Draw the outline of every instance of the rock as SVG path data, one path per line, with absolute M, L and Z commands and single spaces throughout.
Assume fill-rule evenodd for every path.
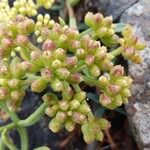
M 143 57 L 143 63 L 139 65 L 134 64 L 130 62 L 129 63 L 129 74 L 134 80 L 134 82 L 131 91 L 132 89 L 132 95 L 133 95 L 130 102 L 126 107 L 128 113 L 128 117 L 135 135 L 138 145 L 139 143 L 140 148 L 146 150 L 150 149 L 150 41 L 149 43 L 150 37 L 150 27 L 149 29 L 150 21 L 150 0 L 140 0 L 140 1 L 124 12 L 121 17 L 121 22 L 128 23 L 133 25 L 136 33 L 140 39 L 145 41 L 147 43 L 147 47 L 144 51 L 140 52 Z
M 112 15 L 115 21 L 116 20 L 117 20 L 123 12 L 137 2 L 139 0 L 83 0 L 85 1 L 80 1 L 82 2 L 78 5 L 77 5 L 76 9 L 77 17 L 79 21 L 83 21 L 83 17 L 85 16 L 86 12 L 91 11 L 95 13 L 100 12 L 104 14 L 105 15 Z

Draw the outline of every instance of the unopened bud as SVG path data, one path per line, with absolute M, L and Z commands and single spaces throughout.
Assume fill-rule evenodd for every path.
M 95 59 L 95 57 L 91 55 L 88 55 L 85 60 L 85 63 L 88 65 L 92 65 L 94 63 Z
M 111 103 L 112 101 L 110 97 L 105 94 L 102 94 L 100 97 L 99 102 L 104 106 L 105 106 Z
M 76 123 L 80 124 L 84 123 L 87 119 L 86 116 L 78 112 L 73 112 L 72 116 L 72 120 Z
M 66 68 L 60 68 L 58 69 L 57 69 L 55 73 L 56 73 L 57 76 L 61 79 L 65 80 L 69 77 L 70 73 L 70 71 Z
M 80 104 L 81 103 L 77 100 L 75 99 L 71 101 L 70 104 L 70 110 L 74 110 L 78 108 Z
M 62 100 L 60 101 L 59 102 L 59 106 L 61 110 L 66 110 L 64 111 L 68 110 L 69 106 L 69 103 L 67 101 L 63 100 Z
M 118 85 L 110 84 L 107 88 L 108 93 L 113 95 L 119 93 L 121 89 L 122 88 Z
M 59 80 L 57 79 L 54 79 L 53 81 L 52 79 L 51 86 L 54 91 L 60 92 L 63 91 L 64 85 L 63 87 L 63 83 Z
M 27 46 L 28 40 L 27 36 L 22 35 L 18 35 L 16 41 L 19 46 Z
M 47 40 L 43 43 L 42 48 L 42 50 L 45 51 L 50 50 L 51 51 L 55 49 L 56 47 L 55 42 L 54 44 L 51 40 Z
M 20 87 L 22 82 L 21 81 L 21 80 L 14 78 L 10 80 L 9 79 L 7 83 L 10 88 L 13 89 L 19 89 L 19 87 Z
M 12 100 L 17 101 L 18 101 L 23 99 L 25 95 L 25 91 L 21 90 L 16 90 L 11 92 L 11 96 Z
M 77 93 L 76 93 L 74 97 L 74 99 L 76 99 L 80 102 L 84 101 L 86 98 L 86 92 L 82 91 L 81 91 Z
M 124 69 L 121 65 L 117 65 L 113 67 L 110 71 L 110 75 L 112 75 L 114 77 L 122 77 L 124 74 Z
M 79 106 L 78 111 L 83 114 L 86 114 L 90 112 L 91 111 L 90 107 L 86 104 L 83 104 Z
M 9 98 L 9 90 L 8 89 L 4 87 L 0 87 L 0 100 L 5 100 Z
M 89 72 L 91 76 L 98 77 L 100 74 L 100 70 L 98 66 L 94 65 L 93 65 L 89 68 Z
M 56 95 L 51 93 L 46 93 L 42 98 L 44 102 L 50 104 L 48 105 L 53 105 L 57 103 L 58 101 L 58 99 Z
M 74 130 L 75 126 L 75 123 L 74 122 L 70 120 L 66 120 L 65 125 L 66 130 L 70 132 Z
M 83 80 L 83 79 L 80 73 L 73 73 L 75 74 L 71 74 L 69 77 L 69 81 L 74 84 L 78 84 L 82 82 Z
M 128 88 L 124 88 L 121 92 L 121 94 L 123 98 L 127 98 L 131 96 L 131 93 L 129 89 Z
M 47 82 L 43 79 L 38 79 L 34 81 L 33 81 L 31 85 L 31 90 L 34 92 L 40 93 L 46 88 L 47 84 Z
M 58 111 L 60 112 L 57 112 L 56 116 L 54 117 L 62 123 L 65 122 L 65 121 L 67 117 L 67 116 L 66 112 Z
M 45 114 L 49 116 L 50 117 L 54 117 L 58 111 L 59 109 L 59 105 L 56 104 L 51 107 L 47 107 L 45 110 Z
M 131 58 L 135 53 L 135 49 L 132 47 L 125 47 L 124 49 L 123 47 L 122 55 L 126 58 Z
M 41 70 L 41 74 L 42 78 L 48 81 L 51 81 L 52 79 L 52 75 L 53 77 L 52 72 L 50 69 L 46 68 L 45 68 Z
M 51 120 L 49 124 L 49 128 L 55 133 L 60 131 L 62 127 L 62 125 L 60 121 L 54 118 L 54 119 Z

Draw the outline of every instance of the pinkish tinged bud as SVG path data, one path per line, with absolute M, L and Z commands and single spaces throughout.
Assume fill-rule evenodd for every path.
M 85 63 L 88 65 L 92 65 L 94 63 L 95 59 L 95 57 L 91 55 L 88 55 L 85 60 Z
M 19 46 L 27 46 L 28 40 L 27 36 L 21 35 L 17 36 L 17 37 L 16 41 Z
M 61 123 L 65 122 L 65 121 L 67 117 L 67 116 L 66 112 L 60 111 L 58 112 L 57 113 L 55 117 L 55 118 L 61 122 Z
M 54 51 L 54 55 L 55 59 L 60 59 L 58 60 L 64 61 L 66 58 L 67 57 L 66 54 L 65 50 L 61 48 L 59 48 Z
M 116 65 L 118 66 L 115 66 L 111 69 L 110 74 L 111 75 L 115 77 L 122 77 L 124 74 L 124 68 L 120 65 Z
M 25 95 L 25 91 L 21 90 L 16 90 L 11 92 L 11 96 L 12 100 L 17 101 L 18 101 L 23 99 Z
M 111 26 L 113 22 L 113 17 L 111 16 L 107 17 L 105 17 L 104 20 L 106 27 L 111 27 Z
M 85 122 L 86 122 L 87 119 L 86 116 L 78 112 L 73 112 L 72 117 L 72 119 L 75 123 L 82 124 Z
M 110 84 L 107 88 L 107 90 L 110 94 L 114 95 L 112 94 L 116 94 L 120 92 L 121 88 L 119 85 Z
M 49 116 L 50 117 L 54 117 L 58 111 L 59 109 L 59 105 L 56 104 L 51 107 L 47 107 L 45 111 L 45 114 Z
M 109 71 L 111 68 L 112 70 L 113 64 L 109 59 L 104 59 L 106 60 L 102 61 L 101 68 L 102 71 Z
M 73 73 L 75 74 L 71 74 L 69 78 L 69 81 L 74 84 L 78 84 L 82 82 L 83 80 L 83 79 L 80 73 Z
M 67 101 L 63 100 L 59 101 L 59 107 L 60 109 L 65 111 L 68 110 L 69 106 L 69 103 Z
M 3 65 L 0 67 L 0 76 L 4 78 L 11 78 L 11 74 L 9 68 L 7 66 Z
M 73 40 L 75 41 L 71 41 L 70 44 L 70 49 L 68 50 L 72 51 L 75 51 L 80 48 L 81 48 L 81 45 L 79 41 Z
M 84 20 L 86 25 L 91 27 L 93 24 L 93 13 L 89 12 L 85 15 L 85 16 Z
M 75 53 L 77 57 L 77 58 L 81 59 L 85 58 L 86 54 L 86 51 L 83 49 L 79 49 L 75 51 L 77 52 Z
M 70 71 L 66 68 L 60 68 L 55 71 L 55 72 L 57 76 L 61 79 L 66 80 L 69 76 L 70 75 Z
M 67 67 L 71 67 L 75 66 L 77 62 L 77 58 L 74 56 L 72 57 L 67 57 L 66 64 Z
M 41 70 L 41 74 L 42 78 L 48 81 L 51 81 L 52 79 L 52 77 L 53 75 L 51 70 L 47 68 L 45 68 Z
M 135 53 L 135 49 L 132 47 L 125 47 L 124 49 L 123 47 L 122 55 L 126 58 L 131 58 Z
M 54 44 L 51 40 L 47 40 L 43 43 L 42 48 L 42 50 L 45 51 L 50 50 L 51 51 L 55 49 L 56 47 L 55 42 Z
M 4 87 L 0 87 L 0 100 L 5 100 L 9 98 L 9 90 L 8 89 Z
M 9 38 L 3 38 L 1 42 L 2 48 L 7 49 L 12 48 L 14 44 L 13 39 Z
M 7 83 L 10 88 L 13 89 L 19 89 L 19 87 L 20 87 L 22 82 L 20 82 L 22 81 L 15 78 L 14 78 L 10 80 L 9 79 Z
M 111 98 L 104 93 L 104 94 L 101 95 L 99 101 L 103 106 L 105 106 L 111 103 L 112 102 Z
M 63 91 L 64 87 L 62 82 L 60 80 L 56 79 L 54 79 L 53 81 L 52 79 L 51 86 L 54 91 L 60 92 Z
M 56 59 L 52 62 L 51 66 L 53 69 L 57 69 L 61 67 L 62 66 L 62 62 L 60 60 Z

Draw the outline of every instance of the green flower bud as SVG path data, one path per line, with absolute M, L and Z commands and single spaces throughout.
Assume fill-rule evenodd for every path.
M 8 79 L 0 79 L 0 86 L 4 87 L 2 86 L 7 87 L 8 86 L 7 81 L 8 83 Z
M 64 61 L 66 58 L 66 53 L 64 49 L 58 48 L 58 49 L 54 51 L 54 58 L 56 59 L 60 59 L 58 60 Z
M 103 141 L 104 135 L 102 131 L 100 129 L 99 131 L 95 133 L 95 139 L 99 141 Z
M 82 124 L 87 121 L 87 120 L 86 116 L 78 112 L 73 112 L 72 117 L 72 119 L 75 123 Z
M 110 126 L 110 122 L 103 118 L 101 118 L 96 121 L 98 123 L 100 130 L 105 130 L 109 128 Z
M 24 98 L 25 94 L 25 91 L 21 90 L 14 90 L 16 91 L 11 91 L 11 99 L 15 101 L 20 101 Z
M 124 36 L 126 44 L 132 46 L 134 46 L 136 43 L 138 39 L 134 34 L 131 34 L 130 36 L 126 38 Z
M 31 87 L 31 91 L 38 93 L 41 93 L 45 88 L 46 90 L 47 83 L 44 79 L 40 78 L 41 79 L 38 79 L 32 82 Z
M 107 50 L 106 47 L 103 46 L 97 50 L 96 51 L 94 55 L 95 57 L 95 59 L 98 63 L 100 60 L 104 60 L 105 59 L 107 55 L 106 54 Z
M 94 65 L 92 65 L 89 69 L 89 71 L 90 75 L 94 77 L 98 77 L 100 74 L 100 70 L 98 66 Z
M 11 75 L 10 70 L 6 65 L 2 65 L 1 67 L 0 65 L 0 74 L 1 78 L 7 78 L 7 79 L 11 78 Z
M 32 60 L 35 64 L 39 66 L 43 66 L 42 52 L 40 51 L 32 51 L 31 54 L 31 62 Z
M 58 111 L 59 109 L 59 105 L 56 104 L 51 107 L 47 107 L 45 110 L 45 114 L 49 116 L 50 117 L 54 117 Z
M 79 92 L 74 95 L 74 99 L 76 99 L 80 102 L 83 102 L 86 98 L 86 92 L 82 91 Z
M 75 55 L 76 55 L 78 59 L 82 59 L 85 58 L 86 54 L 86 51 L 83 49 L 77 49 Z
M 91 111 L 90 107 L 86 104 L 81 104 L 83 105 L 80 105 L 78 109 L 77 109 L 80 113 L 85 114 L 89 113 Z
M 66 112 L 59 111 L 58 113 L 57 111 L 57 115 L 56 113 L 55 119 L 59 120 L 61 123 L 65 122 L 65 121 L 67 117 L 67 116 Z
M 21 80 L 14 78 L 10 80 L 9 79 L 7 83 L 10 88 L 13 89 L 19 89 L 19 87 L 20 87 L 22 82 L 21 81 Z
M 59 60 L 57 59 L 53 61 L 51 66 L 53 69 L 57 69 L 61 67 L 62 66 L 62 62 Z
M 113 68 L 113 64 L 110 60 L 106 58 L 106 60 L 105 58 L 103 62 L 102 60 L 101 66 L 101 70 L 104 71 L 108 71 Z
M 128 88 L 124 88 L 123 90 L 122 88 L 121 94 L 123 98 L 126 98 L 131 96 L 131 93 L 129 89 Z
M 67 101 L 63 100 L 59 101 L 59 107 L 60 109 L 65 111 L 68 110 L 69 106 L 69 103 Z
M 88 143 L 88 144 L 94 141 L 95 140 L 95 136 L 94 131 L 93 124 L 89 122 L 86 123 L 81 126 L 82 134 L 83 132 L 83 137 L 86 143 Z
M 98 80 L 99 83 L 101 87 L 104 87 L 108 85 L 109 84 L 109 80 L 108 77 L 102 76 L 100 76 Z
M 71 87 L 67 84 L 68 85 L 64 85 L 64 90 L 62 91 L 62 95 L 63 99 L 65 99 L 67 101 L 71 100 L 74 94 L 74 92 Z
M 6 48 L 8 49 L 0 48 L 0 56 L 1 58 L 5 58 L 10 57 L 11 53 L 11 49 Z
M 11 72 L 13 76 L 20 79 L 24 77 L 25 76 L 27 72 L 26 71 L 22 66 L 21 64 L 17 64 L 12 67 L 11 68 Z
M 62 127 L 62 125 L 60 121 L 54 118 L 54 119 L 51 120 L 49 124 L 49 128 L 55 133 L 60 131 Z
M 52 52 L 50 51 L 44 51 L 43 54 L 43 59 L 46 66 L 51 66 L 51 64 L 53 60 L 52 56 Z
M 66 68 L 60 68 L 55 71 L 55 72 L 57 76 L 61 79 L 65 80 L 69 77 L 70 73 L 68 69 Z
M 47 81 L 51 81 L 52 79 L 52 75 L 53 77 L 52 72 L 50 69 L 46 68 L 45 68 L 41 70 L 41 74 L 42 78 L 46 80 Z
M 70 110 L 74 110 L 78 108 L 80 106 L 80 102 L 77 100 L 75 99 L 71 101 L 70 104 Z
M 85 15 L 84 21 L 86 25 L 92 27 L 94 23 L 93 20 L 93 15 L 94 17 L 93 13 L 89 12 Z
M 113 101 L 114 102 L 112 102 L 115 107 L 120 106 L 122 105 L 123 101 L 123 99 L 121 95 L 119 94 L 115 96 L 114 95 Z
M 136 53 L 130 58 L 132 62 L 139 64 L 142 63 L 143 59 L 142 58 L 139 54 L 138 52 Z
M 70 120 L 66 120 L 65 122 L 65 126 L 66 130 L 70 132 L 73 131 L 75 127 L 75 123 L 74 122 Z
M 121 65 L 117 65 L 113 67 L 110 71 L 110 75 L 114 77 L 122 77 L 124 74 L 124 69 Z
M 2 87 L 0 87 L 0 100 L 7 100 L 10 96 L 8 88 Z
M 52 79 L 51 86 L 54 91 L 60 92 L 63 91 L 64 87 L 62 82 L 60 80 L 56 79 L 54 79 L 53 81 Z
M 146 44 L 139 41 L 138 40 L 134 47 L 135 49 L 140 51 L 144 49 L 145 47 L 146 49 Z
M 51 93 L 48 93 L 44 94 L 44 96 L 42 98 L 44 102 L 50 104 L 48 105 L 53 105 L 57 103 L 58 101 L 58 99 L 56 95 Z

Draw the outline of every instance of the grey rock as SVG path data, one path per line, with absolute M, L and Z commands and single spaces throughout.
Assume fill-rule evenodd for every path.
M 77 4 L 76 13 L 78 14 L 77 16 L 79 21 L 82 21 L 83 20 L 83 16 L 87 13 L 85 12 L 91 11 L 97 13 L 95 12 L 100 12 L 104 14 L 105 15 L 112 15 L 115 21 L 116 20 L 117 20 L 123 12 L 137 2 L 139 0 L 83 0 L 85 1 L 81 1 L 81 2 L 78 6 Z
M 131 91 L 132 89 L 132 95 L 133 95 L 130 102 L 126 107 L 128 113 L 128 117 L 135 135 L 137 142 L 142 149 L 146 150 L 150 149 L 150 41 L 149 43 L 150 37 L 150 27 L 149 29 L 150 21 L 150 0 L 140 0 L 140 1 L 124 12 L 121 17 L 121 22 L 128 23 L 133 25 L 136 33 L 140 39 L 145 41 L 147 45 L 147 47 L 144 51 L 140 52 L 143 57 L 143 63 L 139 65 L 134 64 L 130 62 L 129 63 L 129 74 L 134 80 L 134 82 Z

